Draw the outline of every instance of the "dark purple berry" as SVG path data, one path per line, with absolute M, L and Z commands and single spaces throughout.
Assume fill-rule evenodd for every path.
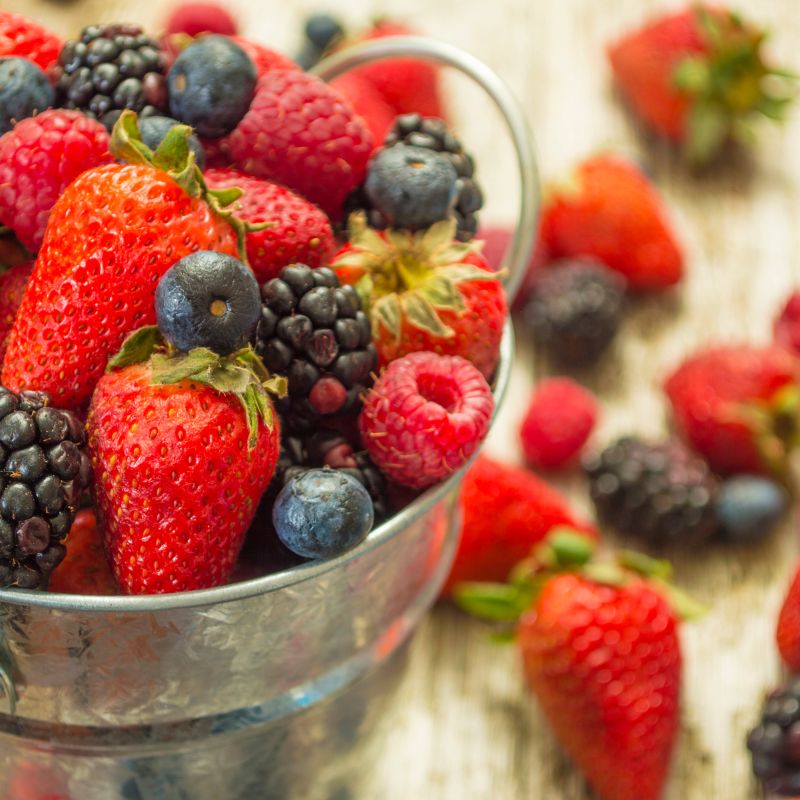
M 0 58 L 0 135 L 10 131 L 16 122 L 32 116 L 54 105 L 55 93 L 44 72 L 33 62 L 25 58 L 13 57 Z

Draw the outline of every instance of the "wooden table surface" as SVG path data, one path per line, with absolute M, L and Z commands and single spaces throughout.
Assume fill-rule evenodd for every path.
M 775 308 L 800 278 L 800 115 L 797 111 L 782 130 L 763 130 L 752 164 L 733 165 L 701 179 L 690 177 L 665 149 L 644 140 L 611 93 L 602 49 L 608 40 L 659 6 L 648 1 L 534 0 L 351 0 L 327 5 L 354 25 L 381 13 L 408 20 L 427 33 L 465 48 L 488 63 L 509 83 L 529 114 L 544 176 L 557 176 L 582 156 L 610 146 L 644 162 L 667 199 L 688 257 L 688 277 L 675 295 L 639 301 L 629 315 L 614 351 L 597 372 L 582 378 L 603 399 L 603 418 L 595 439 L 600 444 L 623 432 L 659 435 L 665 428 L 665 405 L 660 386 L 663 376 L 684 354 L 711 340 L 767 341 Z M 522 800 L 582 800 L 590 796 L 582 780 L 563 758 L 533 703 L 526 697 L 514 651 L 488 644 L 483 627 L 442 606 L 429 615 L 414 643 L 400 714 L 379 768 L 385 777 L 384 800 Z M 781 677 L 773 639 L 774 620 L 797 550 L 794 518 L 766 542 L 754 547 L 711 547 L 699 554 L 675 554 L 677 581 L 713 608 L 703 620 L 684 628 L 685 675 L 682 734 L 666 799 L 671 800 L 741 800 L 757 797 L 744 744 L 746 732 L 757 718 L 764 691 Z M 467 144 L 478 156 L 479 176 L 489 195 L 484 219 L 506 221 L 514 214 L 516 195 L 512 158 L 498 121 L 479 94 L 460 80 L 450 79 L 454 117 Z M 70 3 L 41 0 L 5 0 L 3 7 L 30 14 L 66 36 L 92 21 L 134 20 L 156 30 L 166 5 L 149 0 L 88 0 Z M 239 0 L 231 3 L 251 37 L 294 52 L 303 16 L 326 5 L 311 0 Z M 533 354 L 521 346 L 512 387 L 488 448 L 497 456 L 518 460 L 516 431 L 533 379 L 541 373 Z M 774 52 L 800 71 L 800 21 L 795 0 L 743 0 L 737 5 L 774 31 Z M 580 507 L 589 511 L 584 484 L 575 474 L 560 482 Z

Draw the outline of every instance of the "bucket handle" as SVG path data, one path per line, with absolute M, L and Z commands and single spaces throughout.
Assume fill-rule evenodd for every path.
M 532 135 L 522 108 L 507 86 L 494 71 L 477 58 L 455 46 L 437 40 L 416 36 L 390 36 L 348 47 L 331 55 L 316 65 L 311 72 L 324 80 L 329 81 L 355 68 L 365 64 L 390 58 L 416 58 L 455 68 L 469 77 L 483 89 L 499 110 L 504 120 L 514 147 L 519 174 L 520 200 L 515 231 L 502 262 L 507 269 L 505 284 L 509 298 L 513 299 L 526 273 L 535 239 L 540 202 L 538 173 Z

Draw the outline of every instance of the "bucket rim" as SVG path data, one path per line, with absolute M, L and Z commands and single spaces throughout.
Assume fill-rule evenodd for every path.
M 69 612 L 159 612 L 219 605 L 271 593 L 315 579 L 329 572 L 346 566 L 391 541 L 411 524 L 428 512 L 460 483 L 466 470 L 480 451 L 480 447 L 466 464 L 443 481 L 430 488 L 397 513 L 374 529 L 359 546 L 336 558 L 323 561 L 312 561 L 260 577 L 209 589 L 154 595 L 116 595 L 110 596 L 80 595 L 17 589 L 0 589 L 0 603 L 17 606 L 25 606 Z M 514 335 L 510 316 L 505 323 L 500 349 L 500 356 L 493 389 L 495 404 L 492 420 L 493 425 L 508 387 L 514 350 Z

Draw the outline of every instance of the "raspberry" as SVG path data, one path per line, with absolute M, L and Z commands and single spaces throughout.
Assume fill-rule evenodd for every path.
M 61 39 L 34 22 L 20 15 L 0 10 L 0 56 L 17 56 L 29 59 L 46 71 L 54 64 L 57 59 L 63 43 Z
M 774 335 L 775 341 L 796 355 L 800 355 L 800 292 L 795 292 L 789 297 L 774 324 Z
M 287 56 L 264 45 L 239 36 L 230 37 L 250 58 L 254 64 L 259 78 L 273 70 L 281 70 L 300 71 L 299 66 Z
M 322 266 L 332 253 L 334 244 L 333 235 L 328 219 L 316 206 L 282 186 L 249 176 L 232 169 L 210 169 L 204 174 L 207 184 L 214 189 L 238 187 L 245 193 L 233 206 L 236 216 L 251 224 L 268 223 L 268 227 L 262 230 L 247 233 L 246 242 L 248 261 L 260 284 L 277 276 L 281 269 L 289 264 L 302 263 L 312 267 Z
M 433 484 L 459 469 L 479 446 L 488 432 L 495 402 L 487 382 L 474 365 L 459 356 L 442 356 L 424 351 L 409 354 L 390 363 L 367 396 L 359 420 L 360 432 L 369 455 L 386 476 L 398 483 L 414 488 L 423 488 Z
M 372 139 L 362 120 L 356 116 L 340 95 L 318 78 L 298 71 L 273 70 L 260 79 L 249 111 L 228 138 L 228 144 L 235 166 L 252 175 L 277 181 L 300 193 L 318 205 L 333 218 L 340 218 L 346 196 L 363 181 L 372 146 Z
M 228 10 L 221 5 L 213 2 L 187 2 L 179 5 L 172 10 L 167 19 L 165 26 L 167 34 L 184 33 L 193 37 L 203 33 L 209 33 L 225 35 L 234 35 L 237 31 L 237 23 Z
M 555 378 L 542 382 L 535 391 L 520 430 L 521 441 L 526 460 L 531 466 L 549 469 L 556 469 L 566 466 L 578 456 L 595 425 L 598 410 L 595 398 L 586 390 L 570 379 L 564 378 Z
M 102 125 L 77 111 L 63 110 L 49 110 L 18 123 L 14 129 L 0 138 L 0 221 L 12 229 L 23 244 L 34 253 L 39 249 L 51 209 L 62 192 L 77 176 L 89 169 L 113 161 L 108 149 L 109 136 Z

